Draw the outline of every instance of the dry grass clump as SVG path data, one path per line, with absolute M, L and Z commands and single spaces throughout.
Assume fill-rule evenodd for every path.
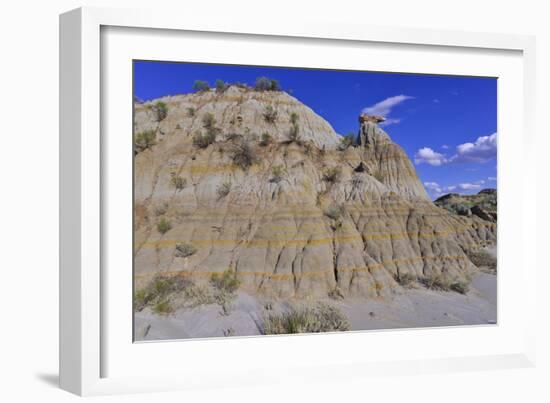
M 232 184 L 231 182 L 227 181 L 225 182 L 224 182 L 217 187 L 216 191 L 218 198 L 218 200 L 223 198 L 229 194 L 231 190 Z
M 156 132 L 153 130 L 147 130 L 137 134 L 135 138 L 134 145 L 135 152 L 136 154 L 150 148 L 156 144 Z
M 220 274 L 216 273 L 212 274 L 210 281 L 215 290 L 215 299 L 222 309 L 220 313 L 224 316 L 230 315 L 232 301 L 235 297 L 235 293 L 240 285 L 240 282 L 237 278 L 235 271 L 229 269 Z
M 290 115 L 290 119 L 291 127 L 288 134 L 288 141 L 290 142 L 294 142 L 298 144 L 302 144 L 301 143 L 299 135 L 300 129 L 298 122 L 299 122 L 299 116 L 297 113 L 293 112 Z
M 270 105 L 269 105 L 264 108 L 263 116 L 265 121 L 272 124 L 277 120 L 278 112 Z
M 173 187 L 178 191 L 180 191 L 184 189 L 187 184 L 187 179 L 182 177 L 178 175 L 173 175 L 171 178 L 170 182 Z
M 351 133 L 347 135 L 342 137 L 338 145 L 338 150 L 340 151 L 344 151 L 355 144 L 355 134 Z
M 173 312 L 173 308 L 169 301 L 167 300 L 163 300 L 158 302 L 152 307 L 153 312 L 160 315 L 167 315 Z
M 193 138 L 193 145 L 197 147 L 197 148 L 204 149 L 215 142 L 216 140 L 216 132 L 214 131 L 208 132 L 204 134 L 199 131 L 200 132 L 197 132 Z
M 260 146 L 265 147 L 272 143 L 273 140 L 271 135 L 267 132 L 263 132 L 265 133 L 262 133 L 259 144 Z
M 281 165 L 277 165 L 272 167 L 272 175 L 269 182 L 278 183 L 283 179 L 283 177 L 285 171 L 283 166 Z
M 221 314 L 225 316 L 229 314 L 231 310 L 231 304 L 235 297 L 240 283 L 234 271 L 228 270 L 222 273 L 213 273 L 208 284 L 198 284 L 182 276 L 165 276 L 159 275 L 154 278 L 146 287 L 136 291 L 134 295 L 134 309 L 137 313 L 147 307 L 154 313 L 161 315 L 166 315 L 171 313 L 180 308 L 195 308 L 204 305 L 218 304 L 221 308 Z
M 312 333 L 350 330 L 351 326 L 347 317 L 335 307 L 326 303 L 320 302 L 313 306 L 292 306 L 288 311 L 278 314 L 270 314 L 264 317 L 262 328 L 263 334 L 283 334 Z
M 329 298 L 336 300 L 343 300 L 345 297 L 340 287 L 336 286 L 335 288 L 330 291 L 329 292 L 328 294 Z
M 450 288 L 450 290 L 457 292 L 461 294 L 466 294 L 469 290 L 469 284 L 463 281 L 458 281 L 460 282 L 455 282 L 451 283 Z
M 342 173 L 341 168 L 339 167 L 332 167 L 330 168 L 329 168 L 324 171 L 322 179 L 326 182 L 330 184 L 334 184 L 340 181 Z
M 490 272 L 497 272 L 497 259 L 487 251 L 482 249 L 478 250 L 473 250 L 466 253 L 468 257 L 473 264 L 479 268 L 483 268 Z
M 154 208 L 154 213 L 157 217 L 166 214 L 169 208 L 169 207 L 168 203 L 164 202 L 157 204 Z
M 462 294 L 466 294 L 469 290 L 469 284 L 465 281 L 461 280 L 457 280 L 453 281 L 447 277 L 442 274 L 432 274 L 431 276 L 423 278 L 421 281 L 428 289 L 440 291 L 454 291 Z
M 178 257 L 182 257 L 184 258 L 192 255 L 196 253 L 197 252 L 197 248 L 191 244 L 179 243 L 177 243 L 175 249 L 175 256 Z
M 202 125 L 205 130 L 205 133 L 197 132 L 193 138 L 193 144 L 197 147 L 202 149 L 206 148 L 211 144 L 215 142 L 217 137 L 220 133 L 220 129 L 216 125 L 216 119 L 212 113 L 206 113 L 202 118 Z
M 160 122 L 166 118 L 168 113 L 168 108 L 167 104 L 161 101 L 157 101 L 153 106 L 153 111 L 155 115 L 156 122 Z
M 227 270 L 222 273 L 212 273 L 210 282 L 216 289 L 229 294 L 233 293 L 239 288 L 240 282 L 236 276 L 236 272 L 232 270 Z
M 252 165 L 256 163 L 256 159 L 255 150 L 251 147 L 249 143 L 245 141 L 240 141 L 233 145 L 231 152 L 231 156 L 233 163 L 241 168 L 241 169 L 246 170 Z
M 194 117 L 196 113 L 196 109 L 193 107 L 190 107 L 186 108 L 187 115 L 190 117 Z
M 417 279 L 415 275 L 411 273 L 407 272 L 408 273 L 399 274 L 394 276 L 395 279 L 401 286 L 406 288 L 410 288 L 416 283 Z
M 213 291 L 211 287 L 204 285 L 199 285 L 192 283 L 190 285 L 182 290 L 182 295 L 184 299 L 184 307 L 195 308 L 204 305 L 208 305 L 216 303 L 215 293 Z
M 170 277 L 158 275 L 144 288 L 136 291 L 134 295 L 134 307 L 135 311 L 141 311 L 147 306 L 151 306 L 154 313 L 165 314 L 170 313 L 172 309 L 169 299 L 170 295 L 189 286 L 189 282 L 181 278 L 175 277 Z

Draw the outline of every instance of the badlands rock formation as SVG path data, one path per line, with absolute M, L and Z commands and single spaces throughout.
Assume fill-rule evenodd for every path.
M 466 216 L 476 215 L 480 218 L 488 221 L 497 222 L 497 190 L 488 188 L 490 189 L 484 189 L 474 195 L 461 195 L 456 193 L 452 193 L 442 196 L 433 202 L 438 206 L 444 208 L 453 213 Z
M 243 288 L 252 293 L 289 297 L 325 296 L 335 292 L 344 297 L 369 297 L 384 296 L 400 290 L 399 280 L 405 276 L 420 280 L 439 275 L 454 281 L 467 281 L 474 267 L 464 251 L 495 242 L 496 224 L 474 216 L 458 216 L 434 205 L 428 197 L 404 151 L 377 124 L 376 119 L 361 119 L 356 144 L 347 148 L 338 147 L 341 138 L 323 118 L 285 92 L 261 92 L 231 85 L 225 92 L 210 91 L 162 98 L 152 102 L 135 104 L 135 133 L 154 131 L 154 144 L 135 155 L 135 265 L 136 287 L 145 286 L 156 273 L 188 277 L 196 282 L 207 281 L 212 273 L 234 270 Z M 205 114 L 213 114 L 217 140 L 203 149 L 194 145 L 192 138 L 205 131 Z M 246 143 L 254 161 L 248 168 L 235 163 L 238 147 Z M 160 100 L 167 105 L 167 116 L 159 121 L 153 105 Z

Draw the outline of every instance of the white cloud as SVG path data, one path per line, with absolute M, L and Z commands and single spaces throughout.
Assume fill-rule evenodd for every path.
M 456 154 L 449 160 L 452 162 L 474 162 L 481 163 L 489 161 L 497 156 L 497 132 L 489 136 L 482 136 L 478 138 L 472 143 L 469 142 L 456 146 Z
M 424 182 L 424 185 L 426 189 L 433 190 L 440 190 L 441 188 L 439 184 L 435 182 Z
M 475 183 L 461 183 L 457 185 L 457 189 L 466 191 L 469 190 L 474 190 L 479 189 L 481 188 L 481 184 Z
M 391 112 L 392 108 L 401 103 L 407 100 L 415 98 L 414 97 L 401 94 L 396 96 L 389 97 L 369 107 L 365 107 L 361 112 L 373 115 L 380 115 L 386 117 Z
M 424 186 L 430 196 L 435 199 L 449 193 L 460 193 L 458 194 L 466 193 L 470 193 L 477 190 L 481 189 L 481 185 L 485 182 L 481 180 L 474 183 L 460 183 L 456 185 L 452 185 L 446 186 L 441 185 L 436 182 L 424 182 Z
M 425 163 L 434 166 L 439 166 L 448 162 L 444 154 L 439 153 L 428 147 L 420 148 L 415 155 L 415 164 L 419 165 L 420 164 Z
M 495 177 L 488 177 L 487 180 L 490 181 L 497 181 L 497 178 Z
M 400 123 L 402 119 L 396 118 L 388 118 L 383 122 L 379 123 L 379 126 L 388 126 L 393 124 L 397 124 Z
M 418 164 L 426 163 L 433 166 L 440 166 L 449 163 L 484 163 L 496 158 L 497 150 L 497 132 L 489 136 L 483 136 L 479 137 L 472 143 L 469 142 L 461 144 L 456 147 L 456 153 L 449 158 L 444 154 L 436 152 L 433 149 L 426 147 L 419 149 L 415 155 L 415 163 Z M 442 149 L 446 149 L 449 147 L 443 144 Z
M 439 103 L 440 102 L 439 99 L 435 98 L 437 99 L 433 99 L 434 104 L 435 103 Z
M 445 144 L 441 146 L 442 149 L 446 149 L 444 150 L 451 148 L 447 145 Z

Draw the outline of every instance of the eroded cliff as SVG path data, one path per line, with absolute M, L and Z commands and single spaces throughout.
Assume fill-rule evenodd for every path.
M 356 143 L 341 147 L 341 138 L 326 121 L 296 99 L 283 92 L 262 92 L 232 86 L 222 92 L 211 91 L 162 98 L 166 112 L 159 117 L 154 102 L 135 104 L 135 136 L 148 132 L 149 141 L 135 151 L 135 273 L 137 286 L 145 284 L 157 273 L 187 277 L 199 282 L 206 281 L 212 273 L 230 269 L 235 272 L 243 288 L 252 292 L 287 297 L 325 296 L 335 292 L 342 296 L 383 296 L 399 290 L 404 278 L 420 281 L 437 276 L 466 283 L 474 267 L 464 251 L 495 242 L 496 223 L 473 216 L 458 216 L 436 206 L 430 201 L 405 152 L 372 120 L 361 120 Z

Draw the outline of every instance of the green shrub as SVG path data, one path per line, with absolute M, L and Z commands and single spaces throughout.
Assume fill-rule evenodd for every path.
M 156 121 L 159 122 L 165 119 L 168 113 L 168 108 L 167 104 L 161 101 L 157 101 L 153 106 L 153 113 L 154 111 Z
M 229 194 L 232 186 L 231 182 L 226 181 L 218 186 L 216 191 L 219 199 L 223 198 Z
M 260 146 L 265 147 L 272 143 L 272 137 L 269 133 L 265 132 L 261 135 L 260 143 L 259 141 Z
M 463 281 L 458 281 L 456 282 L 451 283 L 450 288 L 453 291 L 457 292 L 461 294 L 466 294 L 469 290 L 469 284 Z
M 347 150 L 347 149 L 355 144 L 355 135 L 352 133 L 349 134 L 341 138 L 338 146 L 338 150 L 343 151 Z
M 253 164 L 256 162 L 255 152 L 248 142 L 242 141 L 233 145 L 231 152 L 231 156 L 233 163 L 241 168 L 241 169 L 246 170 Z
M 193 90 L 196 92 L 204 92 L 210 90 L 210 87 L 207 81 L 200 80 L 196 80 L 193 85 Z
M 300 142 L 299 131 L 299 126 L 297 125 L 292 125 L 289 131 L 288 136 L 289 141 L 292 142 L 298 143 Z
M 324 212 L 324 214 L 331 219 L 335 220 L 339 220 L 344 215 L 345 211 L 344 207 L 340 205 L 336 204 L 331 204 Z
M 144 288 L 136 291 L 134 295 L 134 308 L 136 311 L 140 311 L 149 305 L 155 305 L 160 302 L 166 301 L 170 294 L 186 286 L 188 284 L 183 281 L 179 281 L 173 277 L 167 277 L 158 275 Z
M 451 290 L 451 282 L 447 277 L 442 274 L 432 274 L 431 276 L 423 278 L 421 281 L 426 287 L 426 288 L 434 290 L 447 291 Z
M 271 79 L 270 87 L 270 91 L 279 91 L 281 90 L 280 83 L 277 81 L 279 80 Z
M 223 80 L 219 79 L 217 79 L 215 83 L 216 92 L 222 93 L 227 90 L 228 87 L 229 89 L 229 84 L 225 83 Z
M 222 273 L 213 273 L 210 280 L 211 284 L 218 290 L 230 294 L 234 293 L 240 285 L 240 281 L 237 279 L 236 272 L 232 270 L 228 269 Z
M 400 274 L 395 276 L 395 280 L 403 287 L 409 288 L 410 287 L 416 282 L 416 276 L 413 274 L 408 272 L 406 273 Z
M 280 86 L 278 81 L 274 79 L 271 79 L 267 77 L 258 77 L 255 82 L 255 86 L 254 89 L 258 91 L 280 91 Z
M 186 108 L 187 113 L 189 117 L 194 117 L 196 113 L 196 109 L 193 107 L 190 107 Z
M 348 318 L 335 307 L 325 303 L 319 303 L 312 307 L 301 306 L 303 307 L 292 306 L 287 312 L 279 314 L 270 314 L 264 317 L 262 329 L 263 334 L 285 334 L 308 333 L 326 332 L 335 331 L 348 331 L 351 327 Z
M 204 134 L 200 132 L 197 132 L 193 138 L 193 145 L 201 149 L 205 149 L 216 141 L 216 132 L 214 131 L 208 131 L 208 132 Z
M 214 128 L 216 124 L 216 120 L 213 114 L 208 112 L 209 113 L 205 113 L 202 118 L 202 124 L 205 129 L 209 129 Z
M 172 226 L 169 220 L 168 220 L 164 217 L 162 217 L 157 224 L 157 230 L 159 233 L 163 235 L 171 229 L 172 229 Z
M 154 305 L 152 309 L 154 313 L 161 315 L 167 315 L 173 312 L 173 308 L 168 300 L 163 300 L 158 302 Z
M 278 113 L 271 105 L 267 105 L 264 110 L 263 115 L 265 121 L 272 124 L 275 123 L 276 119 L 277 119 Z
M 191 256 L 197 252 L 197 248 L 192 245 L 193 244 L 177 243 L 175 249 L 175 256 L 178 257 L 183 257 L 183 258 Z
M 288 135 L 289 142 L 293 142 L 300 143 L 299 132 L 300 134 L 300 128 L 298 123 L 299 119 L 299 116 L 294 112 L 293 111 L 290 115 L 291 128 L 290 129 Z
M 146 289 L 141 289 L 136 291 L 134 295 L 134 299 L 133 303 L 135 312 L 136 311 L 140 311 L 144 309 L 148 302 L 148 299 L 149 295 Z
M 455 210 L 456 214 L 463 216 L 467 216 L 471 215 L 471 213 L 470 209 L 467 205 L 463 204 L 458 204 L 452 207 Z
M 285 171 L 283 166 L 281 165 L 277 165 L 272 167 L 272 176 L 270 180 L 271 182 L 278 183 L 282 180 L 283 176 Z
M 326 169 L 323 174 L 323 180 L 328 183 L 330 184 L 334 184 L 340 181 L 342 172 L 340 167 L 333 167 Z
M 187 179 L 182 177 L 178 175 L 173 175 L 171 178 L 171 184 L 175 189 L 179 191 L 184 189 L 187 184 Z
M 152 147 L 152 146 L 156 144 L 156 134 L 154 130 L 147 130 L 137 134 L 135 138 L 135 149 L 136 153 L 141 152 Z

